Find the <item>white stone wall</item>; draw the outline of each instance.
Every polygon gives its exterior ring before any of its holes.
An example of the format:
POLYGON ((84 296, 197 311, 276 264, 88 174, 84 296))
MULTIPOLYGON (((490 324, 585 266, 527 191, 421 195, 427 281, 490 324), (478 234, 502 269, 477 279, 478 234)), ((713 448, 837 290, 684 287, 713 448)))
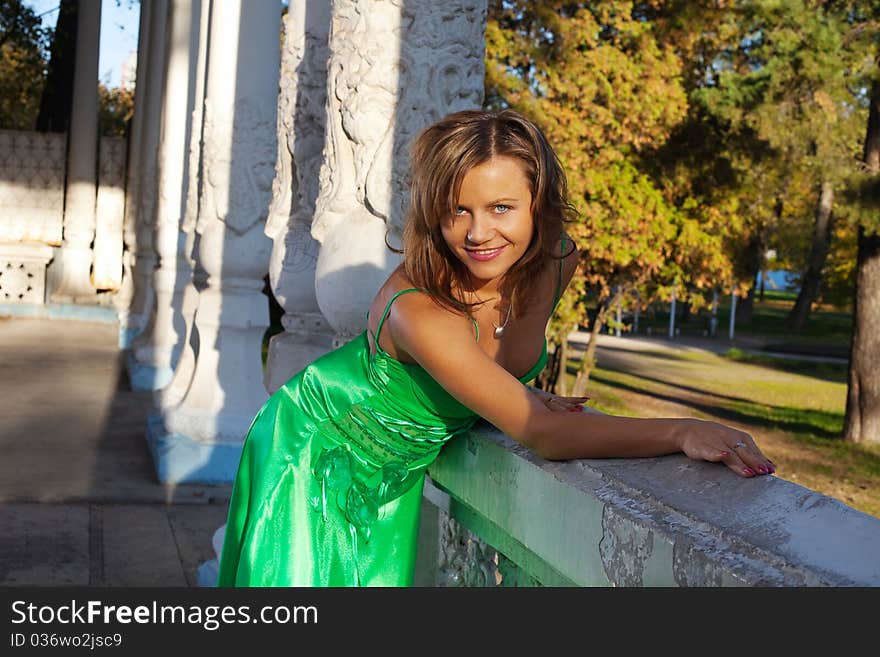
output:
POLYGON ((0 240, 9 242, 30 241, 60 246, 62 239, 65 159, 65 134, 0 130, 0 240))

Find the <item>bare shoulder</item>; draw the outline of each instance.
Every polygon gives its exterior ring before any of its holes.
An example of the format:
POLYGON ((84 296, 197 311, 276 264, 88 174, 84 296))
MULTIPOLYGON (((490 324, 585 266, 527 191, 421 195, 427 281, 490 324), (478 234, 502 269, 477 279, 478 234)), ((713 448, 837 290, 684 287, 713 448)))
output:
POLYGON ((529 447, 530 428, 536 419, 547 412, 546 407, 516 378, 486 354, 475 339, 474 326, 469 318, 439 305, 426 293, 401 295, 395 302, 390 318, 390 333, 396 348, 410 357, 452 396, 464 405, 515 439, 529 447))
POLYGON ((396 347, 409 355, 413 355, 413 351, 421 353, 437 350, 442 351, 451 340, 455 342, 466 340, 474 344, 472 324, 468 318, 438 304, 429 293, 421 291, 400 296, 395 302, 387 320, 391 337, 396 347))

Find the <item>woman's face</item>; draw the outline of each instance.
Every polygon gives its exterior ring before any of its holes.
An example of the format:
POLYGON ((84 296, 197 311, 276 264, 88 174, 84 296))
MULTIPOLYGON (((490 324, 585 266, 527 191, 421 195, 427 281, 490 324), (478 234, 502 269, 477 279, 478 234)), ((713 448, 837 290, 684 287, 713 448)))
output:
POLYGON ((455 212, 441 223, 441 232, 449 248, 471 273, 473 288, 496 287, 501 277, 522 257, 530 244, 535 229, 531 210, 531 199, 530 185, 524 168, 519 159, 506 156, 499 156, 471 168, 463 177, 455 212))

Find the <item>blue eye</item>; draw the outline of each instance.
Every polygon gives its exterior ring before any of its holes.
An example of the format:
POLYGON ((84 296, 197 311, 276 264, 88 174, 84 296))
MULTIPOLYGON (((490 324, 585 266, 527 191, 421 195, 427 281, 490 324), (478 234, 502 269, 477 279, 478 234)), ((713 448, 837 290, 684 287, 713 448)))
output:
POLYGON ((456 215, 462 215, 466 213, 466 209, 465 209, 460 206, 459 206, 455 208, 454 213, 456 215))
POLYGON ((504 214, 508 212, 511 208, 511 206, 503 204, 499 204, 494 206, 496 213, 500 214, 504 214))

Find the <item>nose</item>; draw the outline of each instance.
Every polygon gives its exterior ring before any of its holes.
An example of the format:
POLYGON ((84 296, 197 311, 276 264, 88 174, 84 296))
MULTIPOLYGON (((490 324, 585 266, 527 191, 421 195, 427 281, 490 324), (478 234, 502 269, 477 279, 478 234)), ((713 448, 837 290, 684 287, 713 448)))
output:
POLYGON ((467 239, 470 243, 478 245, 488 241, 492 236, 492 223, 490 218, 482 216, 481 212, 477 212, 472 215, 472 219, 468 228, 467 239))

